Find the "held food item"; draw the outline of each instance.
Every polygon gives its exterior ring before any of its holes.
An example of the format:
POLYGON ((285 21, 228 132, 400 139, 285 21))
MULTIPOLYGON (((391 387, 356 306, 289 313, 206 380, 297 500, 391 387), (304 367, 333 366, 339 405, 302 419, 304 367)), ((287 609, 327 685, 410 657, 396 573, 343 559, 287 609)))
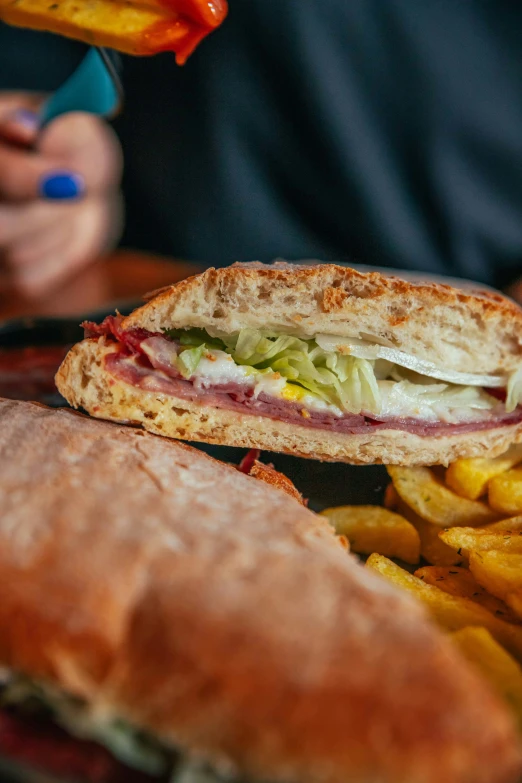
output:
POLYGON ((165 51, 176 51, 178 64, 183 64, 203 38, 222 23, 227 13, 227 0, 88 0, 58 0, 54 3, 47 0, 0 0, 0 19, 12 25, 49 31, 80 40, 92 45, 107 47, 135 55, 150 55, 165 51))
MULTIPOLYGON (((0 402, 0 585, 0 664, 4 667, 1 692, 0 750, 19 760, 35 758, 48 740, 56 767, 56 731, 89 741, 87 759, 76 756, 72 739, 67 752, 79 780, 88 761, 91 781, 100 780, 108 762, 98 747, 102 745, 143 774, 167 776, 177 748, 222 768, 229 780, 239 773, 264 780, 407 783, 516 783, 522 767, 514 726, 506 709, 414 602, 373 575, 344 550, 330 525, 287 494, 185 446, 133 430, 26 403, 0 402), (47 729, 34 732, 35 721, 46 721, 47 729)), ((128 783, 134 780, 129 769, 120 776, 128 783)))
POLYGON ((448 463, 458 457, 495 456, 522 434, 522 311, 514 303, 492 293, 458 291, 447 286, 407 282, 375 272, 365 273, 333 265, 302 266, 278 263, 272 265, 244 264, 206 272, 164 290, 127 318, 109 318, 102 325, 86 324, 87 339, 72 349, 57 375, 58 388, 70 403, 100 418, 137 423, 155 433, 171 437, 291 453, 323 460, 410 465, 448 463))

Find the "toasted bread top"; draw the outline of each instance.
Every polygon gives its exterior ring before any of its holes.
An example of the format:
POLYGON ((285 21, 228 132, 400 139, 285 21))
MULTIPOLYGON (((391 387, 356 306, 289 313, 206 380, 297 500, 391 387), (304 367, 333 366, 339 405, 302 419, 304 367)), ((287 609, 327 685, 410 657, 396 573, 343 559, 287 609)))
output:
POLYGON ((257 263, 239 264, 220 269, 211 269, 155 293, 148 303, 124 320, 124 327, 142 327, 155 331, 167 328, 201 327, 233 334, 243 328, 254 328, 309 337, 319 333, 383 340, 401 350, 450 370, 486 374, 510 373, 522 363, 522 309, 509 299, 490 291, 461 290, 437 283, 416 283, 377 272, 363 273, 353 269, 332 264, 297 265, 278 262, 271 265, 257 263))

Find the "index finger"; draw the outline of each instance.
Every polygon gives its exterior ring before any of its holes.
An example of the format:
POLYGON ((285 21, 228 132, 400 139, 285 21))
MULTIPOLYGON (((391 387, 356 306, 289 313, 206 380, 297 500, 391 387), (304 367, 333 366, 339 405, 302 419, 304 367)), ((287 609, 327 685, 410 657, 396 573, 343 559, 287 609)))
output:
POLYGON ((118 189, 121 171, 121 154, 114 135, 100 120, 86 115, 77 114, 61 117, 44 130, 37 146, 34 150, 22 149, 0 142, 0 199, 9 202, 24 202, 39 198, 68 199, 81 197, 86 191, 94 193, 118 189))

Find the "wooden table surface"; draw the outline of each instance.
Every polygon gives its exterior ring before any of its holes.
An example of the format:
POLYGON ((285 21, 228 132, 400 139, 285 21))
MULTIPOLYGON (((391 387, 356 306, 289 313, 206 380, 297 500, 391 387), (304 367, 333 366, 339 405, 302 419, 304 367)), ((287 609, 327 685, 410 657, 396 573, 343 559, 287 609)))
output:
POLYGON ((118 251, 83 270, 72 279, 65 282, 50 294, 37 299, 28 299, 18 294, 12 293, 0 295, 0 320, 29 316, 72 316, 89 312, 105 307, 109 308, 121 302, 139 300, 143 294, 175 282, 202 271, 204 266, 181 261, 165 259, 132 251, 118 251))

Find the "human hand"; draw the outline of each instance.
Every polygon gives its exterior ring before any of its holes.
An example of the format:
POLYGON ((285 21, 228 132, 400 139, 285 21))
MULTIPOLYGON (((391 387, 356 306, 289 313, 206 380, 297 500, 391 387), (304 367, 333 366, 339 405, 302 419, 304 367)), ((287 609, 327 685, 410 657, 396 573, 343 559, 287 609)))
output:
POLYGON ((119 192, 122 165, 119 145, 111 129, 101 120, 91 115, 77 113, 60 116, 39 134, 37 110, 42 100, 38 95, 0 93, 0 288, 17 288, 29 297, 42 295, 110 248, 119 238, 122 221, 121 198, 119 192))

